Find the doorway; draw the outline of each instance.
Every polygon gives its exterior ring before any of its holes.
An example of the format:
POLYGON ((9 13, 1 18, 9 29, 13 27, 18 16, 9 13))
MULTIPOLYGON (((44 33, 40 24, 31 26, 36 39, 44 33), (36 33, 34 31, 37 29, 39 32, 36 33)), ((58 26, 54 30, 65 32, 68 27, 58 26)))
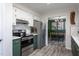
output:
POLYGON ((65 26, 66 18, 60 17, 57 17, 53 18, 48 18, 48 45, 61 45, 65 46, 65 26))

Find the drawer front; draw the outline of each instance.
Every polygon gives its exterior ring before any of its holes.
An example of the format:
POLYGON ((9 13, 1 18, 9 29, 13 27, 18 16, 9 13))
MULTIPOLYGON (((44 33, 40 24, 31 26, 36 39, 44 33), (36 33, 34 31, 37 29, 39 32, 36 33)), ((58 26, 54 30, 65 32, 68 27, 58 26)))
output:
POLYGON ((20 39, 15 39, 17 40, 13 40, 13 56, 20 56, 21 54, 21 44, 20 39))

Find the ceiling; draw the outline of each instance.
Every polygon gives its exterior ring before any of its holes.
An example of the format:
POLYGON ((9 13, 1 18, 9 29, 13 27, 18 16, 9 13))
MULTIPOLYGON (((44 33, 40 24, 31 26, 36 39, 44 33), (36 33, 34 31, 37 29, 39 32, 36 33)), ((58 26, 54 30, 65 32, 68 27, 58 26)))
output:
POLYGON ((49 12, 55 10, 57 10, 69 7, 76 6, 78 4, 74 3, 20 3, 18 4, 25 6, 23 7, 27 7, 32 10, 40 14, 48 13, 49 12))

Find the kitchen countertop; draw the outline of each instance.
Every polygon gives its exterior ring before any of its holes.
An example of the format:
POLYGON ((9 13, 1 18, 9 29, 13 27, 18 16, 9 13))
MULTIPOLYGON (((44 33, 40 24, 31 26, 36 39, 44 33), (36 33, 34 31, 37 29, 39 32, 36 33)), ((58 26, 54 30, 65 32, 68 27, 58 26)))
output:
POLYGON ((77 44, 79 47, 79 34, 73 34, 71 35, 74 40, 77 44))
POLYGON ((32 33, 33 36, 38 35, 37 33, 32 33))
POLYGON ((14 41, 14 39, 17 39, 22 38, 20 37, 14 36, 12 37, 14 41))
MULTIPOLYGON (((27 37, 31 35, 33 35, 34 36, 39 34, 36 33, 30 33, 32 34, 28 34, 27 37)), ((20 37, 14 36, 12 37, 14 41, 14 39, 17 39, 22 38, 20 37)))
POLYGON ((79 47, 79 32, 78 34, 76 25, 71 25, 71 35, 74 40, 77 44, 79 47))

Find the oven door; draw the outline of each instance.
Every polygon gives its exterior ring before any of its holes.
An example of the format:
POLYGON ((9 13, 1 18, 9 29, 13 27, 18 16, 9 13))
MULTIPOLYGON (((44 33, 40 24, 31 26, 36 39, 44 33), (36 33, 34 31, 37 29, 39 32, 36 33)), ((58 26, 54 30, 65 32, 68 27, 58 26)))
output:
POLYGON ((33 44, 33 37, 23 37, 21 41, 21 46, 22 48, 30 45, 33 44))

